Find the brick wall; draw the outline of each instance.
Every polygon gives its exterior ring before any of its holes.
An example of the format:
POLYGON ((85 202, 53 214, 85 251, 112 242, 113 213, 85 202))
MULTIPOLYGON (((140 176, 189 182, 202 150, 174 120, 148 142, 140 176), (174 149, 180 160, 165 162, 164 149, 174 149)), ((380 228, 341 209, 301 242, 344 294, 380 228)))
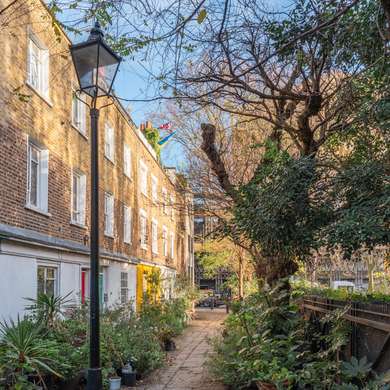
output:
MULTIPOLYGON (((0 222, 83 243, 89 235, 90 137, 81 135, 71 124, 72 86, 76 85, 76 79, 68 48, 69 40, 53 26, 52 19, 40 0, 27 0, 8 10, 6 14, 0 16, 0 50, 4 64, 0 77, 0 179, 0 222), (27 146, 28 136, 46 147, 49 151, 49 187, 48 210, 50 216, 43 215, 26 208, 27 170, 27 146), (46 101, 27 85, 27 41, 31 32, 50 51, 50 100, 46 101), (75 167, 87 175, 86 228, 71 225, 71 169, 75 167)), ((168 260, 162 257, 162 224, 175 234, 175 266, 184 262, 180 241, 187 238, 183 225, 179 223, 184 207, 180 206, 183 198, 162 168, 147 149, 136 131, 134 125, 120 106, 114 104, 101 110, 99 119, 100 203, 101 242, 105 249, 165 264, 168 260), (140 193, 138 169, 140 158, 149 168, 148 183, 149 195, 151 190, 151 173, 157 177, 159 197, 163 186, 168 189, 168 194, 174 194, 176 207, 174 220, 163 214, 161 201, 156 205, 147 197, 140 193), (104 191, 112 192, 115 199, 114 239, 104 236, 104 191), (115 129, 115 164, 104 157, 104 135, 106 121, 115 129), (149 243, 147 252, 139 247, 139 211, 142 207, 148 213, 149 243), (132 207, 132 245, 123 243, 123 204, 132 207), (131 150, 133 176, 131 181, 123 173, 123 143, 129 144, 131 150), (151 256, 151 218, 158 219, 159 256, 151 256)), ((5 6, 4 0, 0 0, 0 9, 5 6)))

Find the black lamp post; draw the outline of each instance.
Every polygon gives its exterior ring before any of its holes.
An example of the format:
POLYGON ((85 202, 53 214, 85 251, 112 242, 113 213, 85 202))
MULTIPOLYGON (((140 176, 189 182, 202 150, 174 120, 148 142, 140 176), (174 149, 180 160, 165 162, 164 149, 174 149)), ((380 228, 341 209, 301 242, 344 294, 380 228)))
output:
POLYGON ((90 250, 91 265, 90 280, 90 364, 87 377, 87 390, 102 390, 102 377, 100 361, 99 290, 99 192, 98 125, 99 109, 96 108, 96 102, 99 97, 110 95, 113 83, 118 70, 121 59, 103 40, 104 35, 98 23, 96 23, 87 41, 69 46, 76 71, 81 91, 92 97, 90 108, 91 128, 91 217, 90 250))

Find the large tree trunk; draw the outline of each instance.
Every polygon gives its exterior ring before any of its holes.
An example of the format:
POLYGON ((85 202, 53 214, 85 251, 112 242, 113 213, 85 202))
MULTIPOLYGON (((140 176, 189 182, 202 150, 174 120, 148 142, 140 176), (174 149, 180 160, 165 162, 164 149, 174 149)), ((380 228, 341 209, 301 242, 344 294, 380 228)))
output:
POLYGON ((278 257, 270 257, 267 266, 266 277, 266 281, 269 286, 273 287, 278 284, 279 281, 286 279, 293 275, 298 270, 298 266, 293 260, 287 259, 282 259, 278 257))

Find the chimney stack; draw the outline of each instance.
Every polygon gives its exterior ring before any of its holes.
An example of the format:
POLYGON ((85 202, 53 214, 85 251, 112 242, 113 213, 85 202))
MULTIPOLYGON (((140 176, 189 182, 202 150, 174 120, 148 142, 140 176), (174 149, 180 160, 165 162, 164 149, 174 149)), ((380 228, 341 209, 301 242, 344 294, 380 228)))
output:
POLYGON ((148 120, 147 119, 145 126, 146 129, 151 129, 152 127, 152 122, 148 120))
POLYGON ((141 123, 140 126, 140 131, 144 132, 145 128, 145 124, 143 123, 141 123))

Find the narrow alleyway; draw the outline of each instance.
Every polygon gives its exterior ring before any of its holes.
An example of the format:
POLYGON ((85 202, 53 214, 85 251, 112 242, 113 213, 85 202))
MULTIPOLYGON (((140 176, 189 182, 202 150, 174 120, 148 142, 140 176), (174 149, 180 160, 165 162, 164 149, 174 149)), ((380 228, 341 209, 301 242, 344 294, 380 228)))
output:
POLYGON ((224 386, 212 380, 209 374, 205 363, 208 355, 211 351, 211 347, 208 342, 209 338, 217 334, 220 330, 221 323, 226 316, 225 309, 217 309, 213 310, 205 309, 198 309, 196 313, 196 317, 182 335, 175 339, 177 350, 169 354, 169 360, 166 365, 154 373, 141 384, 137 385, 137 390, 199 390, 203 389, 218 390, 224 390, 224 386))

